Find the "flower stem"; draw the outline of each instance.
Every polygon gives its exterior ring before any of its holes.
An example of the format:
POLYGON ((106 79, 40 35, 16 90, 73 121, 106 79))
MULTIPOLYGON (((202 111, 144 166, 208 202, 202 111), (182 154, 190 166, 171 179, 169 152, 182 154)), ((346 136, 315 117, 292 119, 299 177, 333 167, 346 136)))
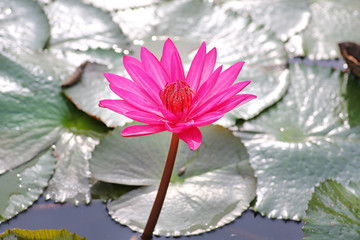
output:
POLYGON ((158 190, 153 206, 143 233, 141 236, 141 239, 146 240, 152 239, 152 234, 159 217, 161 211, 168 187, 173 169, 178 148, 179 138, 177 134, 173 132, 171 141, 167 158, 158 190))

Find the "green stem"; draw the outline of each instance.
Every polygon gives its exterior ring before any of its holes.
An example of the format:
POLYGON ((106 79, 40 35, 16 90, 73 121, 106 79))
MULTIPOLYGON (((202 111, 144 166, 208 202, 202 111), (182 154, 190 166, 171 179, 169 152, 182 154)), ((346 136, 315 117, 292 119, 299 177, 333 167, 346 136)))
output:
POLYGON ((179 140, 177 133, 173 133, 166 162, 156 197, 145 228, 143 234, 141 235, 141 239, 146 240, 152 239, 152 234, 154 230, 156 224, 161 211, 168 187, 173 169, 177 152, 179 140))

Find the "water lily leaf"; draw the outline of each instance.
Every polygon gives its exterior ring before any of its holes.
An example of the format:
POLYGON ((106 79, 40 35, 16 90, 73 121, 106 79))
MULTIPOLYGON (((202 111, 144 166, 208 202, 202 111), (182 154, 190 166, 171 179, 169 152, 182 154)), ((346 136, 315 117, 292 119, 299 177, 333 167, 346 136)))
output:
POLYGON ((311 19, 310 23, 304 32, 291 38, 287 46, 288 50, 295 55, 305 56, 311 59, 328 59, 341 57, 337 43, 345 41, 349 41, 360 42, 360 32, 352 29, 357 29, 360 24, 359 14, 358 9, 360 9, 360 2, 356 0, 347 0, 343 1, 329 0, 314 0, 311 4, 311 19))
MULTIPOLYGON (((92 141, 96 142, 98 138, 107 131, 106 126, 82 112, 81 112, 61 94, 60 83, 59 79, 55 76, 46 74, 53 71, 42 68, 29 62, 19 64, 15 56, 13 60, 1 55, 0 60, 2 63, 0 67, 0 83, 2 87, 0 91, 0 109, 1 113, 0 118, 1 123, 0 132, 0 174, 14 168, 30 160, 44 150, 49 149, 54 143, 61 146, 65 150, 64 154, 58 156, 58 169, 56 170, 54 182, 56 182, 58 174, 67 171, 61 168, 62 165, 67 169, 76 169, 77 172, 71 171, 67 172, 77 176, 83 182, 88 181, 88 165, 84 164, 80 167, 74 168, 78 162, 83 162, 88 160, 92 141), (55 143, 67 132, 71 132, 76 140, 81 139, 84 135, 94 140, 85 139, 84 141, 77 142, 76 148, 73 141, 55 143), (79 154, 84 151, 83 155, 79 154), (60 162, 65 161, 65 164, 60 162)), ((84 192, 84 188, 76 188, 73 186, 83 186, 80 184, 72 183, 71 192, 66 193, 70 198, 76 195, 74 191, 80 192, 80 197, 84 192)), ((73 201, 83 201, 83 198, 78 197, 73 201)), ((90 196, 90 189, 88 189, 87 196, 90 196)), ((48 190, 54 192, 54 187, 48 190)))
POLYGON ((247 64, 254 64, 262 66, 281 64, 287 63, 287 55, 282 42, 278 39, 274 33, 252 22, 246 11, 246 7, 239 9, 237 3, 233 1, 225 3, 213 4, 206 1, 193 1, 183 0, 181 1, 168 1, 141 8, 127 9, 118 12, 114 15, 114 19, 121 27, 126 35, 131 39, 136 40, 156 39, 160 36, 167 36, 173 39, 194 40, 201 42, 206 41, 210 46, 218 48, 218 57, 220 63, 233 63, 242 60, 247 62, 247 64), (138 16, 143 16, 140 20, 138 16))
POLYGON ((10 230, 10 229, 4 233, 0 235, 1 239, 4 240, 31 240, 35 239, 40 240, 46 240, 50 239, 55 240, 86 240, 86 238, 83 238, 74 233, 71 233, 64 229, 58 230, 45 229, 39 230, 30 230, 14 229, 10 230))
POLYGON ((104 65, 94 63, 90 63, 85 66, 81 79, 78 83, 71 87, 64 90, 65 93, 68 98, 77 105, 78 108, 86 112, 90 115, 98 118, 105 123, 108 127, 122 126, 127 123, 132 121, 132 120, 122 115, 113 112, 106 109, 101 108, 98 106, 100 99, 118 99, 119 97, 111 91, 106 80, 103 75, 104 73, 109 72, 109 69, 104 65))
POLYGON ((0 2, 0 48, 21 48, 42 49, 50 36, 50 29, 46 15, 42 9, 36 1, 20 0, 4 0, 0 2))
POLYGON ((33 204, 33 202, 37 200, 42 193, 44 188, 47 186, 49 180, 53 173, 55 165, 55 160, 51 155, 51 150, 41 154, 37 157, 25 164, 13 170, 0 175, 0 186, 1 190, 0 201, 0 223, 13 217, 33 204))
POLYGON ((350 182, 348 186, 346 187, 333 180, 327 180, 316 187, 309 204, 309 208, 306 212, 305 224, 303 230, 306 239, 314 240, 340 239, 338 240, 358 239, 360 236, 359 228, 360 226, 359 216, 360 206, 360 183, 350 182))
POLYGON ((288 69, 273 69, 269 70, 264 68, 257 68, 251 67, 247 68, 245 64, 236 82, 248 80, 252 81, 250 85, 240 93, 250 93, 256 95, 258 99, 255 99, 229 112, 222 118, 215 123, 225 127, 229 127, 234 126, 237 120, 240 119, 248 120, 256 116, 265 109, 277 102, 284 96, 289 86, 290 82, 289 73, 288 69))
MULTIPOLYGON (((244 123, 242 132, 237 134, 242 137, 250 155, 250 161, 258 181, 257 196, 257 201, 254 208, 262 214, 271 217, 299 220, 304 217, 306 208, 314 186, 327 178, 333 178, 343 183, 352 180, 360 179, 358 168, 360 167, 360 153, 358 147, 360 143, 360 125, 349 124, 349 115, 354 105, 358 106, 360 102, 350 103, 348 99, 355 99, 350 95, 359 93, 349 92, 345 93, 347 84, 353 84, 347 80, 347 75, 343 77, 339 71, 334 72, 330 69, 296 63, 290 65, 291 85, 287 94, 281 102, 255 119, 244 123)), ((360 112, 352 112, 353 118, 357 119, 360 112)))
POLYGON ((37 73, 38 69, 33 69, 33 72, 0 54, 0 113, 0 174, 5 172, 30 160, 40 152, 50 147, 53 142, 55 142, 61 132, 61 113, 64 106, 61 101, 58 90, 54 91, 54 82, 48 79, 48 76, 37 73))
MULTIPOLYGON (((197 234, 217 228, 232 221, 246 209, 255 196, 256 182, 251 168, 247 160, 248 156, 246 150, 240 141, 234 137, 230 131, 218 126, 209 126, 201 128, 203 140, 201 147, 195 151, 190 151, 185 143, 180 143, 176 162, 164 206, 154 233, 169 236, 190 235, 197 234)), ((153 203, 164 165, 171 135, 168 131, 154 135, 137 138, 123 138, 120 134, 121 128, 118 128, 102 140, 93 153, 93 157, 90 161, 91 170, 95 178, 105 182, 133 185, 147 185, 123 195, 118 199, 108 204, 108 209, 111 216, 117 221, 128 226, 135 231, 142 231, 153 203)))
POLYGON ((252 17, 253 21, 260 25, 265 25, 265 27, 276 33, 276 36, 280 39, 285 42, 288 38, 301 31, 305 29, 309 22, 310 18, 310 4, 308 0, 303 1, 291 0, 280 0, 276 1, 268 0, 261 0, 257 1, 241 1, 236 4, 247 5, 249 13, 252 17))
POLYGON ((121 30, 112 20, 109 14, 89 4, 85 4, 78 0, 57 0, 44 4, 44 8, 49 20, 51 28, 51 38, 48 44, 48 48, 52 49, 56 48, 61 49, 84 50, 100 48, 103 49, 111 49, 115 44, 121 46, 126 44, 125 36, 123 34, 121 30))
POLYGON ((44 194, 46 199, 52 199, 57 202, 73 201, 76 205, 80 202, 88 203, 91 201, 90 186, 89 179, 91 176, 89 169, 89 165, 88 161, 91 156, 91 153, 99 141, 95 138, 77 134, 70 132, 64 132, 61 136, 57 143, 54 146, 53 155, 57 160, 56 171, 49 184, 44 194))

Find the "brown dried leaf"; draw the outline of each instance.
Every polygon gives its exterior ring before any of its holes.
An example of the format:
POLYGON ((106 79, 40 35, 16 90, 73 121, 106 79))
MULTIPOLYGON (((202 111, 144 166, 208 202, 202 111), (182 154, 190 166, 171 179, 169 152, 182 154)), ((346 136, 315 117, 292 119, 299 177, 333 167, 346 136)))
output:
POLYGON ((346 62, 351 72, 357 76, 360 77, 360 44, 359 44, 352 42, 342 42, 338 44, 341 54, 346 62))

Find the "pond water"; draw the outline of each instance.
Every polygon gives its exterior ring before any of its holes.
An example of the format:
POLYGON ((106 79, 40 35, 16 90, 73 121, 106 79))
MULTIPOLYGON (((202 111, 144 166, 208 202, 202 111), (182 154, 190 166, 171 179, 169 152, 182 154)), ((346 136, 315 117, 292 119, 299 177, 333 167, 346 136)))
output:
MULTIPOLYGON (((52 201, 46 201, 41 197, 31 208, 8 221, 0 225, 0 234, 9 229, 18 228, 35 230, 44 228, 49 229, 59 229, 64 228, 71 232, 75 232, 80 236, 85 237, 89 240, 127 240, 136 234, 127 227, 123 226, 112 220, 105 210, 105 204, 98 200, 94 200, 90 205, 81 204, 77 207, 72 204, 57 204, 52 201)), ((303 238, 302 228, 303 222, 287 221, 270 219, 256 214, 250 210, 244 212, 242 216, 236 219, 234 222, 214 231, 200 235, 188 237, 173 238, 159 237, 153 237, 157 240, 173 239, 208 240, 299 240, 303 238)))

